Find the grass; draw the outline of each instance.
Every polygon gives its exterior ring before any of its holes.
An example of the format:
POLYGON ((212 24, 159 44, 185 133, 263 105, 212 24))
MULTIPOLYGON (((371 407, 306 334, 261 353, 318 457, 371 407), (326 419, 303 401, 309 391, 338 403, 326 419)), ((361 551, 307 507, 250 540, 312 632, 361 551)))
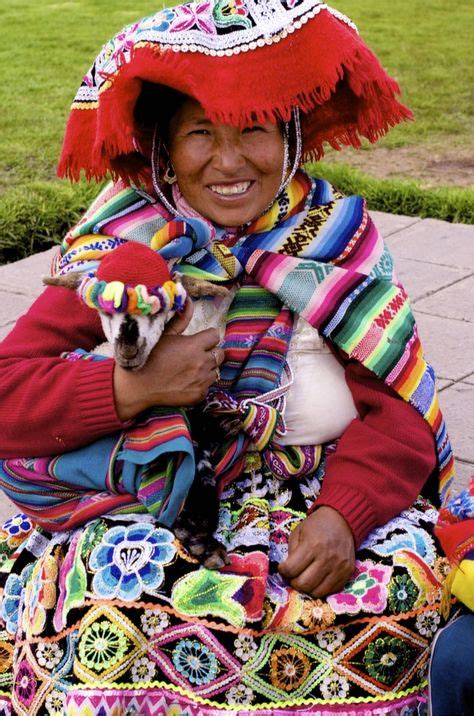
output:
MULTIPOLYGON (((11 0, 0 7, 0 23, 3 31, 0 52, 0 106, 4 109, 0 115, 0 262, 22 256, 60 239, 66 227, 75 220, 96 190, 82 183, 74 189, 55 179, 55 168, 69 107, 82 76, 87 70, 101 45, 122 26, 154 10, 153 3, 136 0, 71 0, 38 3, 34 0, 11 0)), ((472 132, 473 104, 470 23, 472 19, 472 0, 459 0, 454 4, 438 0, 334 0, 337 7, 354 19, 386 68, 399 80, 405 91, 404 100, 415 112, 417 121, 394 129, 382 143, 395 151, 400 146, 461 146, 474 149, 472 132)), ((380 208, 381 201, 387 211, 412 213, 406 207, 420 207, 438 218, 456 217, 457 221, 472 221, 472 192, 430 191, 426 193, 412 181, 400 189, 365 178, 346 165, 334 167, 325 164, 322 168, 326 177, 335 179, 342 188, 353 187, 360 192, 370 188, 372 208, 380 208)))

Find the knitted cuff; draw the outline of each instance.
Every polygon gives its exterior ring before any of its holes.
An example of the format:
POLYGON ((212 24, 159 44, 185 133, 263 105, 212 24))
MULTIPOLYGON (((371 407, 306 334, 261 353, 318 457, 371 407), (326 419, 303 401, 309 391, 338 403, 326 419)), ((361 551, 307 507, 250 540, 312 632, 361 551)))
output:
POLYGON ((113 389, 113 379, 114 361, 110 359, 96 361, 80 361, 81 368, 77 382, 77 398, 81 416, 82 425, 87 432, 90 440, 122 429, 123 425, 116 412, 113 389))

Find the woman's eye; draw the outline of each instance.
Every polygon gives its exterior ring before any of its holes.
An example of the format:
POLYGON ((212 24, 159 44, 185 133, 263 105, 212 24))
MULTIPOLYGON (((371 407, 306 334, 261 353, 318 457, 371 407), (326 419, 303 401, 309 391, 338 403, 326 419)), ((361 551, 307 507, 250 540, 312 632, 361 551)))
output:
POLYGON ((263 129, 265 128, 260 125, 252 125, 254 126, 244 128, 243 131, 243 133, 252 133, 262 131, 266 131, 263 129))
POLYGON ((200 129, 196 129, 188 131, 188 136, 191 135, 206 136, 210 134, 209 130, 201 128, 200 129))

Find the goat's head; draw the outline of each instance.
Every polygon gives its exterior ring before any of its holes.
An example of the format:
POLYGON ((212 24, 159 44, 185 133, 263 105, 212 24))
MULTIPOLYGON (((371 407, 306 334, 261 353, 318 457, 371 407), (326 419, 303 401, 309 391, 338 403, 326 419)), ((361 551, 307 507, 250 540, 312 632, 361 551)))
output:
POLYGON ((186 292, 178 277, 172 279, 165 261, 161 256, 147 247, 133 242, 127 242, 103 258, 95 276, 77 272, 70 272, 62 276, 44 280, 45 284, 65 286, 76 289, 79 296, 89 307, 98 310, 105 336, 112 349, 115 360, 121 367, 132 370, 138 370, 145 364, 151 351, 160 339, 166 324, 176 312, 183 308, 186 300, 186 292))

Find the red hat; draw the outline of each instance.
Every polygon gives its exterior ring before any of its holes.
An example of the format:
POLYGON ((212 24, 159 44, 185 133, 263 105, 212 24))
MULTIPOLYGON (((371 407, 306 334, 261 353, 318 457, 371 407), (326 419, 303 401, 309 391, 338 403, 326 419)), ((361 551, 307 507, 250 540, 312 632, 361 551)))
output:
POLYGON ((132 241, 128 241, 106 255, 100 262, 96 275, 99 280, 107 282, 119 281, 127 285, 135 286, 140 284, 149 287, 161 286, 171 279, 170 273, 166 262, 160 254, 145 245, 132 241))
POLYGON ((58 169, 59 175, 78 180, 82 169, 88 178, 102 179, 109 172, 127 179, 146 178, 151 163, 147 151, 139 142, 140 134, 135 122, 134 110, 144 82, 167 86, 197 99, 212 121, 241 126, 257 121, 288 121, 295 106, 302 110, 303 160, 316 159, 322 157, 324 141, 337 149, 346 144, 358 147, 362 136, 374 142, 394 125, 410 117, 412 113, 398 101, 399 87, 387 74, 348 18, 318 0, 238 0, 225 4, 202 0, 164 9, 126 28, 104 46, 91 69, 85 77, 72 106, 58 169))

